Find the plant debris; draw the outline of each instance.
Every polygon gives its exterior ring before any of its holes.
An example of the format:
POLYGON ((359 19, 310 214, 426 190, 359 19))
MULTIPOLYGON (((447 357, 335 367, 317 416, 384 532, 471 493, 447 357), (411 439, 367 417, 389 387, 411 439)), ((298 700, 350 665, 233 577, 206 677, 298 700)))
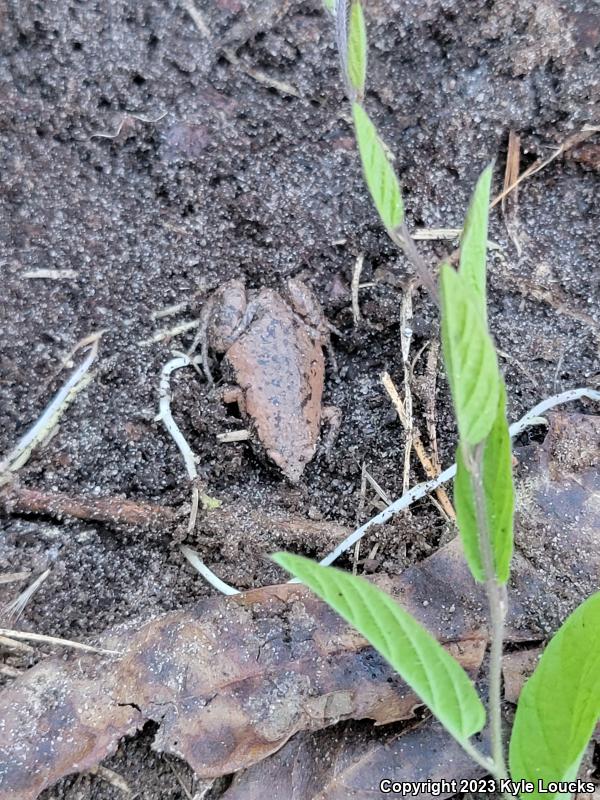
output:
MULTIPOLYGON (((160 723, 153 747, 185 759, 200 777, 210 778, 247 768, 280 749, 299 730, 315 731, 343 720, 373 719, 377 726, 413 718, 420 701, 381 658, 340 618, 298 584, 288 584, 257 589, 228 598, 210 598, 187 610, 165 614, 140 626, 131 624, 102 636, 101 647, 124 652, 120 660, 85 655, 68 660, 48 659, 30 670, 0 695, 3 724, 0 799, 29 800, 64 775, 92 768, 115 750, 120 739, 137 731, 148 719, 160 723)), ((520 491, 518 550, 510 592, 506 642, 541 642, 576 604, 597 586, 600 564, 597 466, 600 417, 554 413, 544 445, 531 445, 519 451, 520 491)), ((478 673, 487 643, 481 588, 473 584, 456 539, 397 578, 381 575, 375 579, 436 635, 471 674, 478 673)))

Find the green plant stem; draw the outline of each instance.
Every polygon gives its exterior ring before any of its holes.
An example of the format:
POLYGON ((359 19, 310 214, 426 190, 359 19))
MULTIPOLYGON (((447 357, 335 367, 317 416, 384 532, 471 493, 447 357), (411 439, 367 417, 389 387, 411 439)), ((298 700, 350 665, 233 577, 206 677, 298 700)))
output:
POLYGON ((403 251, 407 259, 412 265, 423 283, 427 288, 431 296, 438 307, 440 306, 439 293, 437 286, 432 273, 421 256, 417 248, 405 222, 403 222, 399 229, 389 232, 390 237, 395 244, 403 251))
POLYGON ((501 676, 505 617, 506 611, 506 590, 504 585, 499 584, 496 577, 490 533, 487 519, 486 500, 483 486, 482 467, 484 448, 483 443, 465 452, 465 459, 471 474, 471 480, 474 494, 477 522, 485 580, 485 586, 490 616, 491 638, 489 680, 489 705, 492 757, 500 778, 508 778, 504 754, 501 712, 501 676))

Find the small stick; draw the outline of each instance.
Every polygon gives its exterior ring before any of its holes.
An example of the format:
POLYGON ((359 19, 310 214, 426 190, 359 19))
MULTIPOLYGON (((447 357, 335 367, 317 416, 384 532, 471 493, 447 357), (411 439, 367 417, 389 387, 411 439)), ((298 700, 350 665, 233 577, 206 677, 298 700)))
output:
POLYGON ((21 277, 27 279, 33 279, 68 280, 77 278, 78 273, 72 269, 62 269, 40 268, 33 270, 27 271, 21 274, 21 277))
POLYGON ((403 406, 405 413, 406 423, 405 427, 406 433, 406 440, 404 454, 403 483, 403 493, 408 490, 410 483, 410 463, 413 446, 413 436, 414 428, 412 395, 410 385, 410 372, 409 365, 410 349, 412 338, 412 329, 411 324, 413 315, 412 298, 413 287, 410 282, 402 297, 400 315, 400 331, 404 378, 404 401, 403 406))
POLYGON ((4 636, 0 636, 0 646, 10 649, 20 651, 24 653, 30 654, 34 652, 34 648, 22 642, 17 641, 4 636))
POLYGON ((58 645, 64 647, 81 650, 98 654, 115 655, 122 655, 121 651, 99 648, 70 640, 39 634, 9 629, 0 628, 0 636, 5 636, 12 639, 20 639, 28 641, 58 645))
POLYGON ((161 329, 147 339, 141 340, 138 343, 139 346, 146 346, 161 342, 167 339, 171 339, 196 328, 200 326, 200 320, 196 319, 180 323, 170 328, 165 329, 161 329))
POLYGON ((237 442, 246 441, 250 439, 251 435, 250 431, 246 429, 241 429, 243 430, 232 431, 219 434, 216 437, 219 443, 233 443, 237 442))
MULTIPOLYGON (((361 466, 361 479, 359 501, 356 514, 356 523, 358 523, 361 518, 365 506, 367 479, 367 474, 364 459, 361 466)), ((360 553, 360 547, 361 543, 360 540, 356 542, 354 550, 353 559, 352 573, 356 575, 357 573, 357 569, 360 553)))
POLYGON ((0 574, 0 585, 23 581, 28 578, 31 573, 27 571, 22 572, 4 573, 0 574))
POLYGON ((364 259, 364 253, 360 253, 356 259, 353 271, 351 285, 351 296, 353 316, 354 325, 358 326, 360 322, 361 316, 359 301, 360 279, 362 271, 364 259))
POLYGON ((13 483, 0 491, 0 501, 8 512, 46 514, 61 519, 66 516, 84 520, 149 527, 158 527, 175 522, 178 516, 174 509, 145 502, 139 502, 117 497, 75 497, 62 493, 25 488, 13 483))
POLYGON ((436 476, 441 470, 437 442, 436 404, 437 365, 440 347, 439 340, 435 339, 430 342, 430 346, 427 358, 426 371, 427 387, 425 415, 428 435, 432 453, 432 461, 436 476))
POLYGON ((108 783, 123 793, 128 798, 132 798, 132 791, 124 778, 120 774, 102 765, 98 765, 90 770, 89 773, 96 776, 102 780, 108 783))

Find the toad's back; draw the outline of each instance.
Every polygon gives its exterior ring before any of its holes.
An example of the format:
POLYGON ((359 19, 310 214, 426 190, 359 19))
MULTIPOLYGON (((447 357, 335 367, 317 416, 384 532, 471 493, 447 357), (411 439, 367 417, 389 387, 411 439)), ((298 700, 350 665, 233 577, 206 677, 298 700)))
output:
POLYGON ((257 299, 257 314, 249 327, 227 351, 226 358, 244 395, 245 410, 269 456, 290 480, 297 481, 315 452, 321 424, 321 405, 324 381, 324 359, 321 343, 313 338, 309 328, 302 323, 277 293, 271 290, 263 290, 257 299))

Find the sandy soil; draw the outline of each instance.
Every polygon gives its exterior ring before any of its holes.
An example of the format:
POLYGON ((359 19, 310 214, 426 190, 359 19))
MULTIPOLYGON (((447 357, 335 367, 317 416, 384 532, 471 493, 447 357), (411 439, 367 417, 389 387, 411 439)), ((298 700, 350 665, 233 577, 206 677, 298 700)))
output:
MULTIPOLYGON (((77 494, 116 495, 177 507, 188 502, 189 489, 179 455, 156 417, 159 372, 173 350, 187 347, 194 333, 148 344, 157 331, 197 317, 210 291, 228 278, 242 276, 250 287, 279 287, 290 274, 307 280, 343 336, 333 336, 339 371, 327 370, 324 400, 341 408, 342 426, 331 454, 320 450, 296 487, 286 482, 255 446, 217 444, 216 434, 242 425, 191 369, 174 378, 173 412, 197 454, 205 489, 242 518, 261 508, 322 523, 310 542, 293 546, 313 556, 326 551, 333 535, 327 523, 352 527, 358 515, 362 462, 392 499, 401 494, 404 435, 379 380, 384 369, 401 385, 400 301, 411 271, 382 231, 363 185, 338 72, 330 22, 317 3, 228 0, 198 3, 208 30, 204 35, 176 0, 87 4, 65 1, 0 5, 0 266, 2 278, 0 452, 8 449, 39 414, 64 378, 59 365, 82 336, 104 329, 94 380, 67 412, 55 437, 18 474, 22 485, 77 494), (357 254, 365 253, 360 327, 353 325, 349 286, 357 254), (26 277, 38 269, 72 270, 60 279, 26 277), (177 315, 155 318, 165 307, 185 302, 177 315), (255 77, 258 72, 284 85, 276 89, 255 77)), ((599 16, 593 0, 526 2, 522 0, 372 0, 366 7, 371 47, 367 103, 396 159, 412 227, 459 227, 478 171, 496 157, 495 190, 500 191, 509 129, 522 135, 522 168, 553 151, 587 124, 600 123, 599 16)), ((599 139, 591 138, 524 183, 506 219, 496 210, 490 228, 490 318, 507 380, 511 420, 546 395, 577 385, 599 386, 599 139)), ((186 537, 183 523, 149 530, 10 513, 1 521, 0 570, 39 572, 51 566, 51 575, 27 607, 20 625, 47 634, 83 639, 123 620, 181 607, 210 591, 184 562, 176 545, 186 537)), ((280 574, 263 556, 283 541, 277 531, 201 525, 194 543, 220 576, 242 588, 278 581, 280 574)), ((379 541, 375 568, 394 573, 431 552, 451 531, 429 502, 367 539, 363 554, 379 541)), ((174 771, 189 782, 185 766, 152 755, 148 730, 109 762, 145 799, 186 797, 174 771)), ((438 335, 437 311, 421 288, 415 292, 411 357, 438 335)), ((119 790, 97 777, 69 778, 44 798, 118 798, 119 790)), ((445 378, 437 369, 437 428, 442 464, 451 463, 455 437, 445 378)), ((426 351, 415 363, 415 416, 424 430, 426 351)), ((437 242, 421 248, 434 264, 453 244, 437 242)), ((2 602, 14 597, 14 586, 2 589, 2 602)), ((412 483, 424 477, 414 465, 412 483)))

